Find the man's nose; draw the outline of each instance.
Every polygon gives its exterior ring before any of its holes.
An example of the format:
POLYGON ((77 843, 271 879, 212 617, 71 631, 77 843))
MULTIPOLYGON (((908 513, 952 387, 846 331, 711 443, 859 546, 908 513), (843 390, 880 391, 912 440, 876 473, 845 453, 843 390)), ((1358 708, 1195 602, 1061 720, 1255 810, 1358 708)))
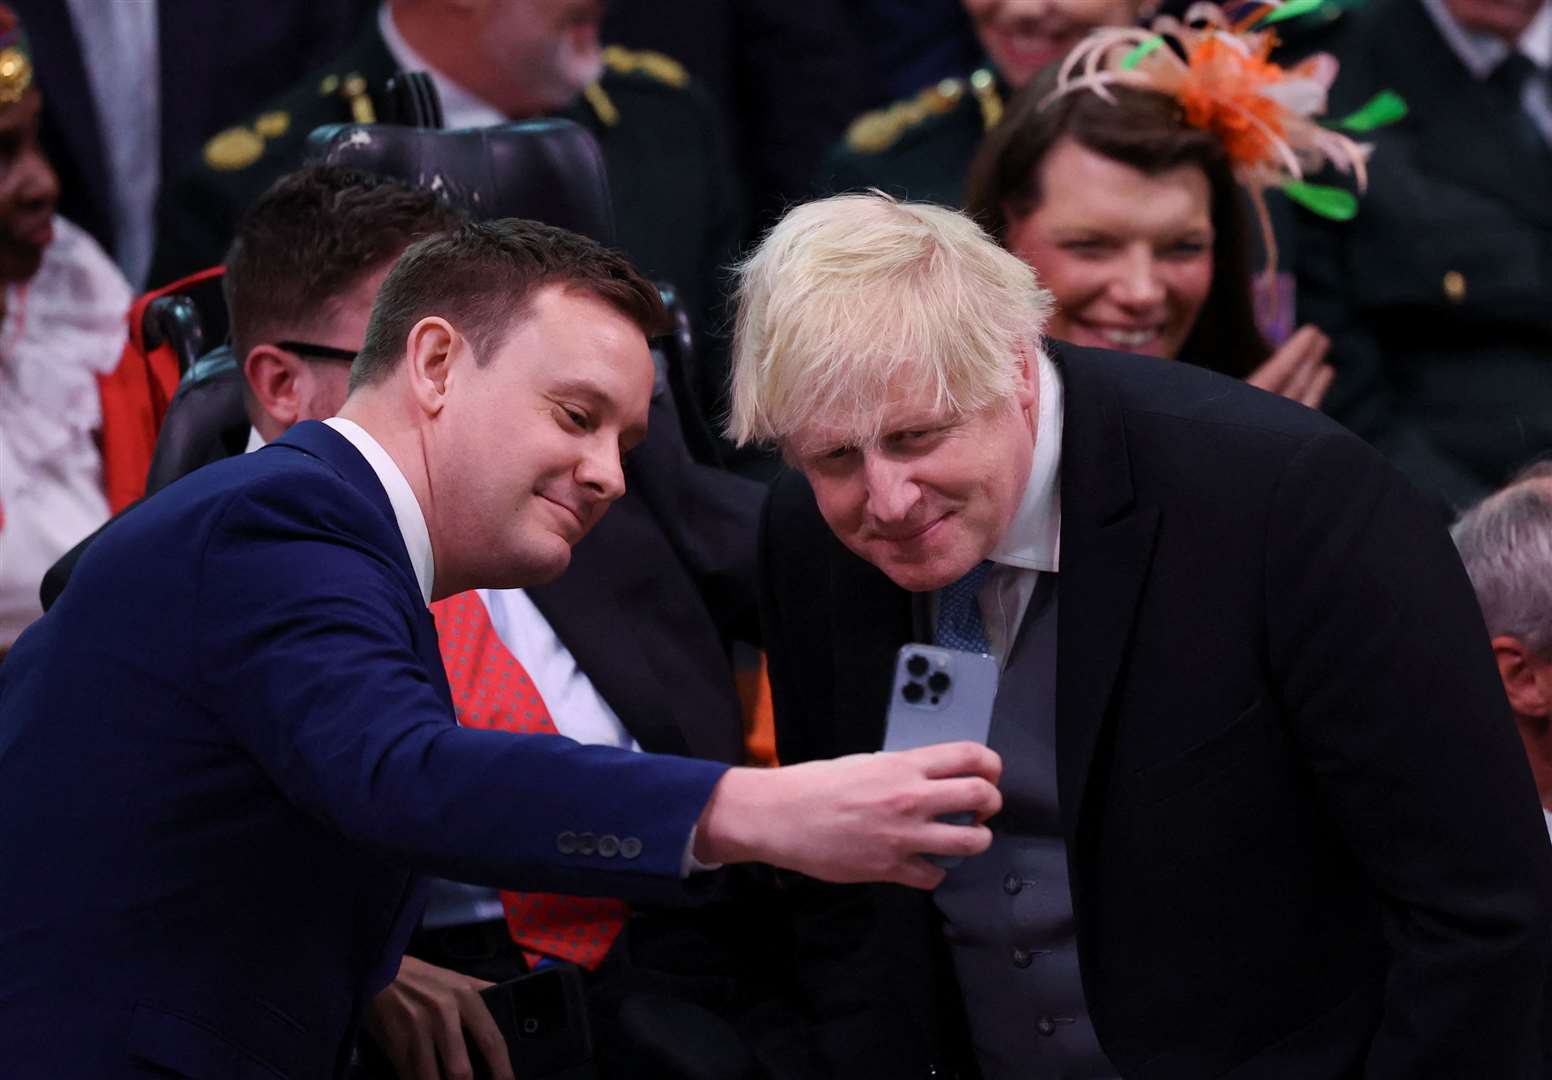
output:
POLYGON ((909 463, 892 460, 885 454, 865 450, 863 470, 869 512, 875 519, 885 522, 894 522, 906 519, 920 499, 920 488, 913 478, 909 463))
POLYGON ((617 445, 610 439, 598 438, 580 462, 575 474, 577 481, 604 501, 614 501, 624 494, 625 486, 622 458, 617 445))

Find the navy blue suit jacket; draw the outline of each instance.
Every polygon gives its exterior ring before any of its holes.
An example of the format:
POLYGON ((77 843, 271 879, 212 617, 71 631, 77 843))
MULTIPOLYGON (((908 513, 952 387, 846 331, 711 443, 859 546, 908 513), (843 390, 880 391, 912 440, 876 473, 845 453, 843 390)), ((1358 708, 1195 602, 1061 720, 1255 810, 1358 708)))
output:
POLYGON ((19 640, 0 677, 0 1055, 9 1076, 125 1076, 170 1069, 187 1076, 322 1076, 338 1070, 365 1002, 389 980, 422 904, 417 870, 466 881, 579 894, 616 893, 636 900, 676 892, 686 839, 724 765, 583 747, 566 740, 457 728, 434 634, 384 491, 362 456, 327 426, 308 422, 265 451, 210 465, 151 499, 100 537, 78 565, 71 590, 19 640), (636 858, 560 852, 563 831, 638 837, 636 858))

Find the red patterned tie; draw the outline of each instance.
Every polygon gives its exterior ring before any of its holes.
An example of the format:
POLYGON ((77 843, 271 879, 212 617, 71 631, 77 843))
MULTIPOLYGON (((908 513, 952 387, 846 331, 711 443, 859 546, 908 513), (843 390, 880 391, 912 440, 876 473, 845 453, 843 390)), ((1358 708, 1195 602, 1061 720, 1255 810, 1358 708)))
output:
MULTIPOLYGON (((465 727, 497 729, 526 734, 555 734, 557 730, 543 700, 520 662, 509 652, 493 628, 482 600, 475 592, 464 592, 432 604, 442 655, 459 721, 465 727)), ((629 907, 616 899, 502 891, 501 896, 512 938, 523 947, 532 966, 543 956, 568 960, 591 970, 597 967, 622 929, 629 907)))

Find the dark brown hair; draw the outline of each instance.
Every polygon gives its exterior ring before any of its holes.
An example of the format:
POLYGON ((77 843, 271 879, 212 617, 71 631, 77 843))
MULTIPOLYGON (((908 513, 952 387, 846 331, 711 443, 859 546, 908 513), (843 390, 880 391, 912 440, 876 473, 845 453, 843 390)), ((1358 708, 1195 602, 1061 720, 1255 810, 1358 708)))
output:
POLYGON ((567 230, 523 219, 511 218, 486 222, 470 222, 453 231, 418 242, 405 252, 383 283, 373 309, 362 348, 350 373, 351 389, 374 382, 393 370, 402 359, 409 330, 421 319, 434 315, 448 319, 470 342, 478 364, 488 363, 505 332, 526 313, 535 293, 545 285, 559 284, 595 295, 637 325, 648 338, 668 331, 669 321, 656 287, 639 273, 624 255, 567 230))
POLYGON ((269 340, 308 336, 324 318, 327 306, 350 291, 367 276, 394 259, 415 240, 455 227, 464 217, 430 192, 342 166, 313 165, 284 176, 265 192, 242 217, 225 261, 223 288, 229 310, 234 348, 239 361, 256 345, 269 340))
POLYGON ((1075 91, 1042 105, 1055 87, 1058 64, 1049 67, 1015 94, 1002 121, 986 137, 971 166, 965 200, 966 210, 1005 247, 1010 215, 1022 217, 1038 207, 1042 199, 1040 167, 1045 157, 1063 137, 1089 150, 1153 176, 1181 165, 1197 165, 1209 182, 1214 272, 1208 296, 1181 350, 1180 359, 1243 378, 1272 351, 1256 327, 1252 295, 1251 236, 1241 194, 1220 141, 1209 132, 1188 125, 1177 102, 1166 94, 1123 87, 1114 87, 1115 104, 1087 90, 1075 91))

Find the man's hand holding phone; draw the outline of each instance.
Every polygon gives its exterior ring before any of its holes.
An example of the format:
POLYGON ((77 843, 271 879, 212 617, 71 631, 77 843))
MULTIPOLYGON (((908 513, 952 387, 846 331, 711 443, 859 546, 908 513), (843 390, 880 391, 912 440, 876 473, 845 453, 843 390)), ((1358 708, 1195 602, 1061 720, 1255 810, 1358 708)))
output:
POLYGON ((1002 760, 984 745, 958 741, 903 751, 864 754, 773 769, 734 768, 723 776, 704 811, 697 830, 695 857, 706 864, 760 861, 833 882, 892 882, 930 890, 942 881, 944 870, 928 862, 924 855, 965 857, 986 850, 992 837, 984 822, 1002 807, 997 785, 1002 760), (973 814, 970 824, 952 824, 938 819, 954 812, 973 814))

